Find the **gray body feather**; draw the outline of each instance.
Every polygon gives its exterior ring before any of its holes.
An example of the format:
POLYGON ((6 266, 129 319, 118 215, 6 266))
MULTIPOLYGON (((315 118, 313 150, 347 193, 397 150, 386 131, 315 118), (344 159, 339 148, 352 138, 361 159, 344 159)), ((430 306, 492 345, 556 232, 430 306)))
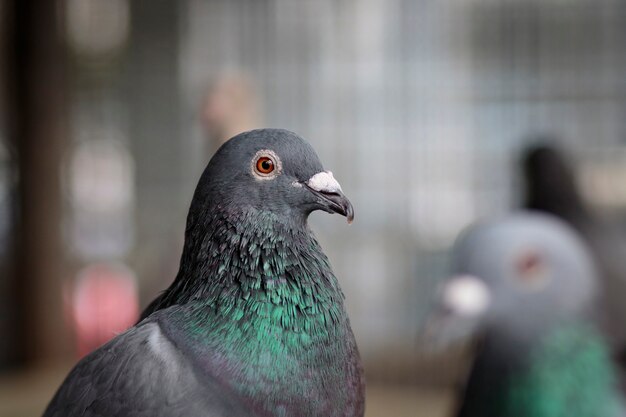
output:
POLYGON ((236 397, 208 375, 198 372, 191 362, 183 356, 176 344, 163 333, 157 320, 162 316, 159 312, 81 360, 69 375, 54 397, 43 417, 115 417, 197 417, 234 417, 251 415, 236 397))

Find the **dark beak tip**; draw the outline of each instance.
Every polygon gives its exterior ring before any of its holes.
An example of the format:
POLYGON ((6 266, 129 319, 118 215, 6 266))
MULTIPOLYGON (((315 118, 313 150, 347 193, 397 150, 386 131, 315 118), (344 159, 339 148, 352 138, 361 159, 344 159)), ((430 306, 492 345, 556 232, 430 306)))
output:
POLYGON ((348 204, 345 211, 346 212, 345 215, 346 216, 347 222, 349 225, 353 223, 354 219, 354 211, 352 206, 349 202, 348 204))
POLYGON ((325 202, 324 207, 319 208, 330 213, 336 213, 346 217, 348 224, 352 224, 354 217, 354 210, 352 204, 344 194, 340 191, 325 192, 313 189, 305 183, 304 184, 307 188, 325 202))

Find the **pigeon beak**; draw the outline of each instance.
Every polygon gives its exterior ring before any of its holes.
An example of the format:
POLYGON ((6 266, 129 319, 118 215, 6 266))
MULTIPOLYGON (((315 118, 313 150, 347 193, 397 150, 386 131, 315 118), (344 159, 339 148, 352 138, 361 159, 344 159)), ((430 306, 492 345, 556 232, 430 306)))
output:
POLYGON ((323 204, 326 211, 338 213, 346 217, 349 224, 354 220, 354 211, 351 203, 343 193, 340 185, 333 176, 332 172, 328 171, 324 171, 316 174, 303 183, 305 187, 320 199, 323 204))
POLYGON ((438 348, 447 347, 469 339, 477 335, 482 319, 491 305, 491 292, 483 280, 471 275, 461 275, 449 278, 441 289, 439 301, 427 319, 422 328, 420 337, 425 345, 438 348))
POLYGON ((491 300, 491 293, 484 281, 474 276, 468 275, 460 275, 452 278, 445 284, 442 295, 442 300, 443 304, 448 310, 457 315, 464 317, 476 317, 482 315, 489 307, 491 300))

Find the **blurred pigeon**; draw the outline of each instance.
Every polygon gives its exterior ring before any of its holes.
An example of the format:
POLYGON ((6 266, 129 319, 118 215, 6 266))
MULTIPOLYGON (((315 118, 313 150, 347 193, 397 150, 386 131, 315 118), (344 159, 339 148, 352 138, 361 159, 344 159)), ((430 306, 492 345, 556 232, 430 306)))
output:
POLYGON ((574 170, 565 154, 556 147, 546 144, 532 146, 525 152, 522 162, 525 180, 526 192, 524 204, 525 208, 546 212, 561 218, 577 230, 586 242, 590 249, 597 267, 600 280, 599 296, 597 300, 595 316, 605 336, 610 343, 612 352, 621 367, 622 386, 626 387, 626 307, 623 296, 626 292, 626 239, 619 227, 601 218, 588 205, 579 191, 574 170))
POLYGON ((479 339, 476 355, 457 416, 464 417, 622 417, 623 408, 605 342, 595 329, 588 315, 595 290, 595 277, 592 261, 580 238, 563 222, 551 216, 529 212, 524 212, 477 226, 461 237, 456 246, 454 256, 454 277, 447 281, 443 289, 441 302, 447 313, 447 322, 462 321, 479 339))
POLYGON ((524 208, 547 212, 562 218, 576 227, 581 226, 590 220, 592 216, 579 191, 574 171, 564 153, 553 146, 546 144, 532 146, 525 151, 522 162, 526 191, 524 202, 524 208))
POLYGON ((135 416, 139 417, 292 416, 362 416, 364 412, 364 381, 358 351, 344 306, 344 298, 327 259, 307 224, 308 215, 316 210, 338 213, 352 220, 354 210, 330 171, 325 171, 311 146, 298 136, 285 130, 263 129, 240 134, 223 145, 211 160, 201 178, 190 207, 180 270, 173 284, 148 307, 140 323, 83 359, 71 372, 52 400, 44 416, 135 416))

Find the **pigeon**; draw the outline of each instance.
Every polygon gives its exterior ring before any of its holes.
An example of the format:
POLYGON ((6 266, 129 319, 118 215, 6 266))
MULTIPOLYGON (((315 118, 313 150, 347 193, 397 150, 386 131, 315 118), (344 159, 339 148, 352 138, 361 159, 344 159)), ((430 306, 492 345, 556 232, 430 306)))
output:
POLYGON ((621 389, 626 392, 626 309, 622 294, 626 293, 626 239, 620 227, 600 217, 585 200, 578 186, 574 169, 563 151, 544 140, 545 144, 535 145, 526 150, 522 159, 522 168, 525 180, 525 193, 523 206, 528 209, 549 213, 562 219, 571 225, 583 238, 590 249, 595 262, 600 280, 599 292, 595 305, 594 317, 611 347, 612 355, 620 367, 621 389))
POLYGON ((190 206, 179 272, 171 285, 149 305, 139 323, 81 360, 69 374, 49 404, 43 417, 106 416, 144 417, 337 416, 364 416, 364 376, 358 350, 344 305, 344 296, 327 258, 307 224, 309 213, 318 210, 341 214, 351 222, 354 216, 353 208, 332 173, 325 170, 312 147, 296 134, 280 129, 260 129, 239 134, 225 143, 212 158, 201 177, 190 206))
POLYGON ((530 211, 515 213, 474 226, 458 240, 453 253, 453 275, 443 286, 440 303, 441 326, 454 322, 477 338, 476 352, 458 411, 457 417, 617 417, 625 414, 607 344, 589 319, 589 312, 596 290, 597 279, 589 252, 577 234, 562 221, 552 216, 530 211))
POLYGON ((583 228, 593 217, 579 190, 575 174, 567 157, 561 150, 554 146, 547 144, 534 145, 525 150, 521 161, 523 174, 525 181, 525 192, 523 205, 525 209, 547 212, 561 218, 576 228, 583 228))

